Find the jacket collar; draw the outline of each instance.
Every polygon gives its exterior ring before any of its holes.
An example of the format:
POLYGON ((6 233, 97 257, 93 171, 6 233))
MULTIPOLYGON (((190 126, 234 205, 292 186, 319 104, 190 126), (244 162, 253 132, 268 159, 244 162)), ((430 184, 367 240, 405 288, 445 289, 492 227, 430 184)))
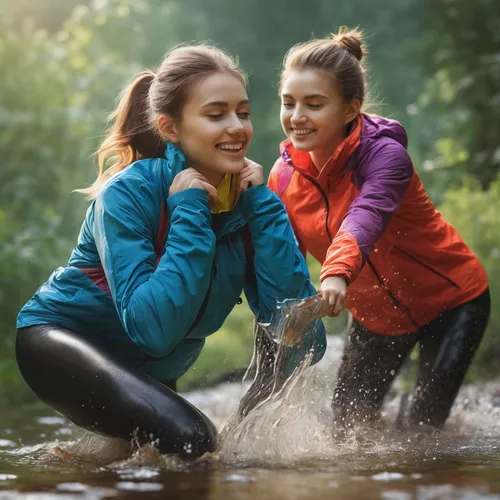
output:
POLYGON ((172 174, 172 179, 180 172, 188 167, 187 160, 185 156, 179 148, 170 142, 167 142, 165 149, 164 156, 168 163, 168 166, 172 174))
POLYGON ((324 179, 339 172, 346 166, 347 162, 360 143, 361 133, 363 126, 363 118, 361 114, 351 126, 347 136, 337 148, 333 155, 323 167, 319 173, 313 164, 309 153, 295 149, 290 139, 285 140, 280 146, 282 159, 293 166, 302 173, 314 176, 319 180, 324 179))
MULTIPOLYGON (((212 214, 213 227, 217 238, 219 238, 226 234, 233 232, 246 223, 239 205, 239 200, 235 200, 235 205, 231 210, 225 211, 218 214, 212 214)), ((168 142, 165 149, 165 158, 173 180, 176 175, 188 167, 187 159, 181 150, 172 143, 168 142)), ((168 195, 169 186, 166 186, 166 199, 168 195)))

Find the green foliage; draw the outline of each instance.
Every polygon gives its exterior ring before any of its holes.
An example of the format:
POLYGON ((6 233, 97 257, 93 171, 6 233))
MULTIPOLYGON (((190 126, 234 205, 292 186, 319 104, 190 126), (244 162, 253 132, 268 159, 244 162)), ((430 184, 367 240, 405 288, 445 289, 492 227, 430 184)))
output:
POLYGON ((436 122, 429 122, 431 132, 439 137, 449 137, 456 154, 451 162, 441 160, 442 154, 431 152, 429 167, 434 168, 441 166, 448 167, 445 177, 449 180, 465 173, 474 174, 484 189, 496 177, 500 169, 500 150, 498 140, 498 117, 500 109, 500 4, 495 0, 484 0, 472 2, 465 0, 425 0, 419 13, 422 25, 427 28, 420 51, 422 67, 430 77, 419 103, 420 108, 432 113, 436 118, 436 122))
POLYGON ((449 190, 445 195, 443 203, 440 208, 444 216, 457 228, 468 245, 472 248, 483 264, 488 274, 492 303, 492 309, 488 328, 474 363, 472 372, 475 377, 482 377, 499 373, 498 362, 500 358, 500 311, 497 305, 500 297, 500 176, 490 184, 489 189, 485 191, 480 189, 477 182, 470 179, 461 187, 449 190))
MULTIPOLYGON (((18 391, 19 379, 13 358, 13 338, 15 318, 20 307, 57 266, 66 264, 86 208, 83 198, 70 192, 93 181, 92 156, 103 133, 107 116, 120 89, 140 70, 156 67, 165 52, 178 43, 210 40, 238 57, 248 76, 255 134, 249 156, 271 169, 283 136, 279 122, 278 76, 282 59, 289 46, 314 36, 321 38, 341 25, 360 26, 366 33, 369 46, 368 67, 374 102, 381 113, 401 120, 409 132, 411 154, 433 198, 440 201, 453 180, 455 187, 445 198, 443 209, 484 261, 493 282, 499 271, 495 259, 493 198, 497 183, 484 193, 468 185, 460 189, 460 178, 467 169, 486 186, 498 169, 499 155, 497 151, 499 91, 499 15, 495 0, 468 3, 463 0, 425 0, 383 0, 371 3, 361 0, 340 3, 327 0, 230 2, 226 0, 69 0, 50 0, 34 5, 26 0, 15 3, 0 0, 4 15, 0 21, 0 123, 0 308, 1 396, 24 398, 27 391, 18 391), (424 36, 425 58, 418 60, 424 36), (23 18, 29 11, 33 24, 23 18), (489 216, 481 215, 483 205, 489 216)), ((215 380, 218 373, 246 367, 252 351, 252 317, 245 303, 235 309, 220 332, 210 338, 194 369, 183 380, 184 388, 215 380)), ((484 353, 495 352, 494 338, 500 319, 493 316, 484 353)), ((341 331, 346 317, 326 321, 330 332, 341 331)), ((319 265, 310 261, 311 272, 317 284, 319 265)))
POLYGON ((12 371, 12 338, 17 312, 26 300, 58 265, 64 264, 63 254, 67 256, 74 243, 84 206, 71 191, 75 184, 82 181, 83 168, 88 162, 88 145, 85 139, 92 131, 92 118, 83 109, 76 106, 71 87, 71 71, 51 37, 27 23, 19 30, 10 30, 8 26, 1 26, 0 56, 0 154, 3 163, 0 172, 0 329, 9 359, 0 365, 0 377, 3 389, 15 381, 12 371))
POLYGON ((277 0, 270 5, 267 1, 259 0, 234 4, 224 0, 152 0, 148 1, 122 0, 100 0, 89 7, 79 6, 65 26, 70 30, 69 40, 78 46, 78 58, 85 56, 87 68, 98 68, 99 82, 105 82, 108 90, 98 87, 91 98, 105 109, 109 109, 117 88, 108 86, 108 73, 120 69, 128 80, 137 71, 147 68, 154 69, 168 49, 180 43, 211 41, 234 55, 238 55, 242 66, 249 76, 249 92, 252 103, 252 119, 255 130, 250 152, 250 157, 263 164, 268 173, 277 156, 279 143, 283 138, 279 120, 278 82, 282 58, 291 46, 312 36, 323 37, 343 24, 355 26, 361 23, 367 35, 371 52, 369 58, 369 78, 373 83, 374 101, 383 112, 404 120, 407 116, 406 105, 417 99, 423 81, 418 68, 411 60, 403 57, 404 50, 410 50, 419 28, 414 16, 408 15, 418 4, 416 0, 385 0, 391 8, 385 10, 360 0, 344 4, 335 4, 326 0, 316 0, 306 3, 296 2, 292 9, 289 1, 277 0), (387 72, 384 67, 398 64, 399 72, 387 72))

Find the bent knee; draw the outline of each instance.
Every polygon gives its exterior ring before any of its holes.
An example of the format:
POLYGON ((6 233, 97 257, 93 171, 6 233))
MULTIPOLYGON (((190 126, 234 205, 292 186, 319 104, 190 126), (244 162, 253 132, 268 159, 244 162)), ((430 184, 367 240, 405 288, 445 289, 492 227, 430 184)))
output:
POLYGON ((207 418, 198 419, 189 426, 184 428, 175 439, 174 449, 172 450, 168 444, 160 439, 158 443, 160 453, 173 453, 178 454, 181 458, 189 460, 197 459, 207 452, 211 453, 215 451, 217 443, 217 430, 211 421, 207 418))
POLYGON ((215 451, 217 443, 217 434, 215 427, 204 424, 193 430, 193 432, 183 436, 181 444, 182 448, 179 453, 184 459, 195 459, 200 457, 207 452, 211 453, 215 451))

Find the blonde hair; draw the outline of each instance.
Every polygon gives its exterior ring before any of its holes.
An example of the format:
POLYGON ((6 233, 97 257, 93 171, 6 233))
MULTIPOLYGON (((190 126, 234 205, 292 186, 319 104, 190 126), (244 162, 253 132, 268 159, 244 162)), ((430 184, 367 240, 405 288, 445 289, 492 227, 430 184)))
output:
POLYGON ((188 98, 189 89, 203 78, 215 73, 225 72, 235 76, 246 86, 246 78, 234 60, 218 48, 205 44, 176 47, 168 52, 156 72, 146 71, 139 74, 119 96, 117 108, 108 116, 112 124, 96 154, 98 162, 98 177, 89 188, 75 190, 85 194, 88 199, 94 199, 103 185, 108 179, 139 159, 163 157, 165 145, 165 141, 160 134, 156 124, 159 116, 165 115, 177 120, 181 119, 182 109, 188 98))

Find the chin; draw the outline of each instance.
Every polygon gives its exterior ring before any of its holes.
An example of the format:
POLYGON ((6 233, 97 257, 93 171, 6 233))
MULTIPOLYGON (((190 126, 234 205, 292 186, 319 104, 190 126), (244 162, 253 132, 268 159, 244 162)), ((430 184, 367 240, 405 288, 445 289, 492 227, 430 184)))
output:
POLYGON ((314 146, 315 145, 300 141, 296 141, 292 139, 291 140, 292 144, 296 150, 306 152, 312 151, 314 148, 314 146))
POLYGON ((245 165, 243 158, 241 161, 237 161, 220 165, 219 164, 218 168, 222 173, 237 174, 241 173, 245 165))

